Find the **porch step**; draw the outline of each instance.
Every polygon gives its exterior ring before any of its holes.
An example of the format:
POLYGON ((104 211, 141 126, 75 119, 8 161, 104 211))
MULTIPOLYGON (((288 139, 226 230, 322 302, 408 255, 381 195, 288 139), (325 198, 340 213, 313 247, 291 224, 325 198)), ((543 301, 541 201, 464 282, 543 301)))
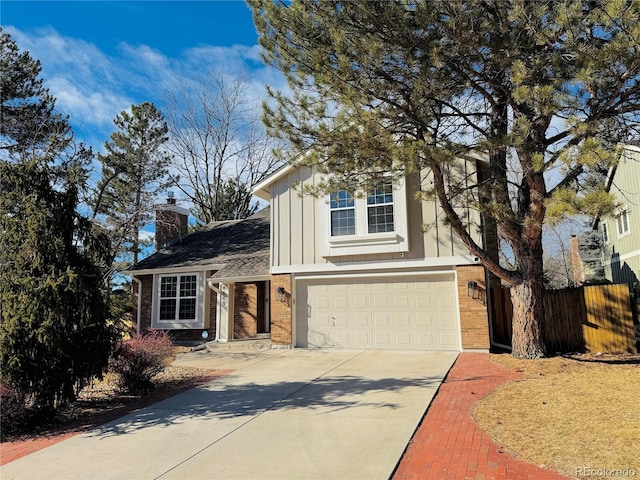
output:
POLYGON ((222 350, 229 351, 227 350, 237 351, 263 349, 271 349, 271 340, 269 336, 261 338, 260 337, 253 339, 235 340, 227 342, 216 342, 214 341, 205 343, 204 346, 206 349, 211 351, 222 350))

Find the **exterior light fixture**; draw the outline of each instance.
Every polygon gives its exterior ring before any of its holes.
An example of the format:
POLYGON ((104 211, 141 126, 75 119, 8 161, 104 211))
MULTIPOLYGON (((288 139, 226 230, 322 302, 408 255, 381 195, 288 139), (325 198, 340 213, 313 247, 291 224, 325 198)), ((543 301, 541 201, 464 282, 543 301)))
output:
POLYGON ((278 287, 276 293, 276 299, 281 302, 284 302, 285 300, 285 292, 284 287, 278 287))
POLYGON ((477 282, 473 281, 469 281, 467 285, 468 295, 468 297, 476 299, 479 297, 479 291, 477 282))

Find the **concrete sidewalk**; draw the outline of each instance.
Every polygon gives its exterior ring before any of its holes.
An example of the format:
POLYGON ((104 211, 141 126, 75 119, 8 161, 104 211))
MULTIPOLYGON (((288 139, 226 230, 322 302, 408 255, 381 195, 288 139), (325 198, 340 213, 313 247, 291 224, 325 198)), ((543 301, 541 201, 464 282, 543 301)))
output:
POLYGON ((1 479, 154 479, 158 478, 193 479, 388 479, 395 467, 440 383, 455 360, 458 353, 429 352, 349 351, 318 351, 295 349, 226 354, 193 352, 180 357, 176 363, 207 368, 232 369, 234 373, 7 464, 0 469, 1 479))

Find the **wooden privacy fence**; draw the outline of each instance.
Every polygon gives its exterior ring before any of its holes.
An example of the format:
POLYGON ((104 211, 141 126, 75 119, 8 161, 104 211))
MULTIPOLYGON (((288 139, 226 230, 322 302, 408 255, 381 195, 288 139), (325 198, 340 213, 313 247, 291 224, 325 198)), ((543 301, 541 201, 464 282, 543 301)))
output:
MULTIPOLYGON (((544 338, 548 352, 636 353, 636 347, 633 322, 628 288, 626 284, 569 288, 561 290, 546 290, 544 299, 545 311, 544 338)), ((509 288, 493 287, 491 291, 493 338, 496 343, 511 346, 513 308, 509 288)))

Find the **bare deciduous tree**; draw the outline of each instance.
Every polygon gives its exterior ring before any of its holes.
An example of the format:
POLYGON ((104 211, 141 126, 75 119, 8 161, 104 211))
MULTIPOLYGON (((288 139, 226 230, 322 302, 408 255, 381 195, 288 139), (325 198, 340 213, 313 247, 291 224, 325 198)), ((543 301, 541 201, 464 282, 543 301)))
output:
POLYGON ((260 120, 260 105, 258 99, 251 96, 248 83, 241 77, 230 77, 215 71, 210 77, 191 82, 184 81, 176 85, 165 93, 165 109, 170 131, 169 148, 174 158, 172 176, 176 186, 192 205, 192 211, 199 221, 205 223, 220 220, 244 218, 255 211, 256 205, 251 205, 253 187, 278 168, 279 164, 272 154, 273 141, 268 139, 260 120))

